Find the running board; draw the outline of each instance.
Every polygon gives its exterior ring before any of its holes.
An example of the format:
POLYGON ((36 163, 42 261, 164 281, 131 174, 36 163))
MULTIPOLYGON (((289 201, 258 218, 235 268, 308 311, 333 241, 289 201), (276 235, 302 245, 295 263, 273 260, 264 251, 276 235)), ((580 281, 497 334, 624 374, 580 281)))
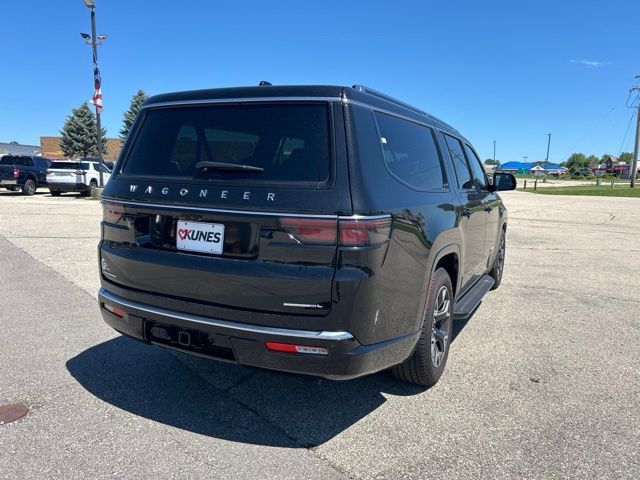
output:
POLYGON ((480 305, 483 298, 495 283, 494 279, 488 275, 484 275, 481 279, 477 281, 475 285, 461 298, 457 300, 454 306, 454 320, 467 320, 473 315, 480 305))

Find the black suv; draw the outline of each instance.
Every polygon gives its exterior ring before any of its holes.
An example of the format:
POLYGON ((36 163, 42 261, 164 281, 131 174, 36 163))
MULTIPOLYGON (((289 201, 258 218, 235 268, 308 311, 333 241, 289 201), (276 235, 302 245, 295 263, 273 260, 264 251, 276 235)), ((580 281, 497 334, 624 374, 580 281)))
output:
POLYGON ((0 158, 0 186, 12 191, 16 191, 21 189, 23 194, 29 196, 34 195, 38 187, 46 185, 46 180, 47 170, 51 163, 48 159, 36 156, 16 155, 5 155, 0 158))
POLYGON ((471 317, 486 292, 500 284, 505 252, 506 210, 496 191, 516 188, 514 176, 501 172, 489 181, 473 148, 458 131, 429 114, 364 86, 264 86, 172 93, 152 97, 143 105, 103 194, 104 215, 99 253, 101 274, 100 307, 104 320, 119 332, 156 345, 231 362, 345 380, 392 367, 399 379, 430 386, 440 378, 447 359, 453 320, 471 317))

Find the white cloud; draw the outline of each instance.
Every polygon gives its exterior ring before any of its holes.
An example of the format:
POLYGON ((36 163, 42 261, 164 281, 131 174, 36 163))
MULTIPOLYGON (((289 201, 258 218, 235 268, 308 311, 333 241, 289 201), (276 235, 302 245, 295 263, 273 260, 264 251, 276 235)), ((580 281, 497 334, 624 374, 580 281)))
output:
POLYGON ((610 64, 610 62, 599 61, 593 60, 581 59, 583 60, 575 60, 573 59, 569 61, 572 63, 584 65, 590 67, 599 67, 601 66, 610 64))

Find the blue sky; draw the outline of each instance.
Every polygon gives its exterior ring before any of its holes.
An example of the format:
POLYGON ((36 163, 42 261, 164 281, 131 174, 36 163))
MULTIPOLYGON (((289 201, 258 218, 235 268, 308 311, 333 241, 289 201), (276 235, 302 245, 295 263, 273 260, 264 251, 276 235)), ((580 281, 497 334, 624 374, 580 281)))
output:
MULTIPOLYGON (((632 149, 633 126, 622 143, 632 112, 624 107, 628 92, 640 70, 640 29, 633 27, 640 17, 640 2, 630 0, 602 2, 578 1, 497 2, 363 1, 247 1, 241 2, 96 0, 98 32, 110 35, 99 51, 105 107, 103 121, 110 136, 117 136, 128 101, 139 87, 152 94, 170 91, 255 84, 264 79, 276 84, 365 84, 412 103, 456 126, 473 143, 483 159, 493 156, 493 140, 497 140, 497 158, 504 162, 529 157, 529 161, 545 159, 547 132, 552 132, 550 161, 562 161, 575 150, 598 155, 632 149)), ((78 32, 89 32, 89 12, 81 0, 47 1, 0 0, 2 35, 0 46, 0 140, 38 144, 40 135, 57 135, 69 111, 92 96, 91 51, 82 41, 78 32)))

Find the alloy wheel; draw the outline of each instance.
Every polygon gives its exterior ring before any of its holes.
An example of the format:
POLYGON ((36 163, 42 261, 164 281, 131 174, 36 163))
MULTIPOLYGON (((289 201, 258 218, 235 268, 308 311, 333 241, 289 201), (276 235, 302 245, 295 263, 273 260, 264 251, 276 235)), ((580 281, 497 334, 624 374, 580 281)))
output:
POLYGON ((451 296, 448 288, 443 285, 437 292, 433 315, 431 345, 431 359, 434 367, 437 368, 441 365, 445 356, 449 342, 449 334, 451 318, 451 296))

